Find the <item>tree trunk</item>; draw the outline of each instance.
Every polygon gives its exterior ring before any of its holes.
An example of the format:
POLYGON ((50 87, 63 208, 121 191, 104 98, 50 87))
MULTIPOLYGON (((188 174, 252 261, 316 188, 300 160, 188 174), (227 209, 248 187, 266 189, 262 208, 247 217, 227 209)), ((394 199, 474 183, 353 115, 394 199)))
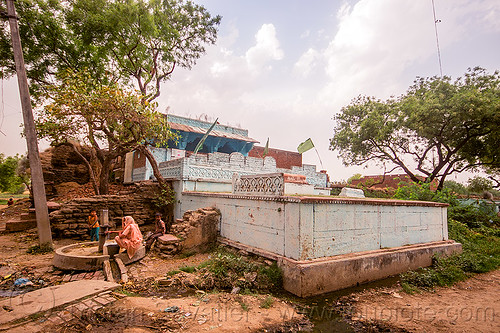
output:
POLYGON ((80 152, 74 144, 70 142, 65 143, 71 146, 75 152, 85 164, 89 173, 91 179, 92 185, 96 195, 100 195, 100 190, 98 185, 97 182, 94 171, 89 161, 80 152))
POLYGON ((161 188, 166 188, 167 186, 166 182, 162 175, 161 174, 158 165, 154 156, 149 150, 147 146, 145 145, 140 145, 138 148, 139 151, 144 154, 150 163, 152 167, 153 170, 153 174, 157 180, 161 188))
POLYGON ((102 162, 102 166, 100 176, 99 186, 99 190, 100 194, 105 195, 109 193, 109 179, 111 164, 112 159, 108 156, 106 156, 102 162))

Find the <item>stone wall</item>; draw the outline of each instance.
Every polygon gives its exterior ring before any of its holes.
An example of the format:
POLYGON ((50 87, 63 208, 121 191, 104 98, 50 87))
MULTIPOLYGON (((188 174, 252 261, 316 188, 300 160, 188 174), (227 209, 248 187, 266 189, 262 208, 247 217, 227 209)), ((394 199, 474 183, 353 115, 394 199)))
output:
POLYGON ((182 252, 202 252, 207 250, 216 243, 218 231, 221 219, 221 213, 217 208, 210 207, 194 210, 190 210, 185 212, 182 219, 177 220, 176 223, 171 226, 170 232, 178 237, 182 240, 182 252))
MULTIPOLYGON (((159 196, 159 186, 151 181, 146 181, 140 183, 127 186, 125 191, 121 191, 119 195, 103 195, 91 197, 74 199, 62 204, 59 210, 50 213, 50 219, 52 231, 56 236, 63 237, 80 238, 84 239, 88 237, 87 219, 92 209, 95 209, 99 216, 102 209, 108 209, 109 220, 110 224, 121 228, 121 218, 128 215, 132 216, 140 226, 148 225, 153 223, 156 210, 152 201, 159 196)), ((172 207, 163 212, 165 221, 171 223, 173 218, 172 211, 172 207)))
MULTIPOLYGON (((56 147, 52 147, 39 154, 42 166, 44 181, 55 185, 67 182, 76 182, 79 184, 86 184, 89 180, 89 174, 87 168, 81 159, 70 146, 64 145, 56 147)), ((90 158, 88 149, 80 148, 81 153, 88 158, 90 158)))

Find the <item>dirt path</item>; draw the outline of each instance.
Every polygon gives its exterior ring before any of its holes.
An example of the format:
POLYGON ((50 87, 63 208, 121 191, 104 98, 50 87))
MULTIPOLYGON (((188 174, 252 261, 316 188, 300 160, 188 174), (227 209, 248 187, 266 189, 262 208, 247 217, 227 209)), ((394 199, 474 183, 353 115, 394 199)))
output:
POLYGON ((365 291, 353 297, 355 302, 355 312, 353 316, 353 321, 378 321, 412 332, 499 332, 500 328, 500 270, 481 274, 448 288, 438 288, 433 292, 425 292, 413 295, 404 294, 400 288, 393 288, 376 291, 365 291))

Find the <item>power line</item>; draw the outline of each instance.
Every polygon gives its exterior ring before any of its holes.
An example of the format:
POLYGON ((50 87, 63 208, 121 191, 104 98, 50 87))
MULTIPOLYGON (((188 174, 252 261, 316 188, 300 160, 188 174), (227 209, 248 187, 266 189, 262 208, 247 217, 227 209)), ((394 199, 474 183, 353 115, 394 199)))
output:
POLYGON ((435 9, 434 0, 432 0, 433 15, 434 19, 435 34, 436 38, 437 50, 439 65, 441 79, 443 75, 442 68, 441 58, 440 51, 438 35, 437 23, 439 23, 442 21, 437 19, 436 18, 436 14, 435 9))

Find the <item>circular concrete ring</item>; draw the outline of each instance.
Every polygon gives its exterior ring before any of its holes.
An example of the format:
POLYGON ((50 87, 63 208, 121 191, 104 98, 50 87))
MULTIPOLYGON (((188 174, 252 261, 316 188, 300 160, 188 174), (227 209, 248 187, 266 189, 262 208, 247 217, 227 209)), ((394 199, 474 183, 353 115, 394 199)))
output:
POLYGON ((77 247, 81 247, 83 245, 90 245, 94 244, 97 246, 99 242, 87 242, 83 243, 79 243, 66 246, 60 248, 56 250, 54 255, 53 262, 53 266, 65 270, 73 270, 94 271, 102 269, 104 260, 109 260, 109 255, 98 255, 92 256, 88 255, 79 255, 71 254, 70 250, 77 247))

